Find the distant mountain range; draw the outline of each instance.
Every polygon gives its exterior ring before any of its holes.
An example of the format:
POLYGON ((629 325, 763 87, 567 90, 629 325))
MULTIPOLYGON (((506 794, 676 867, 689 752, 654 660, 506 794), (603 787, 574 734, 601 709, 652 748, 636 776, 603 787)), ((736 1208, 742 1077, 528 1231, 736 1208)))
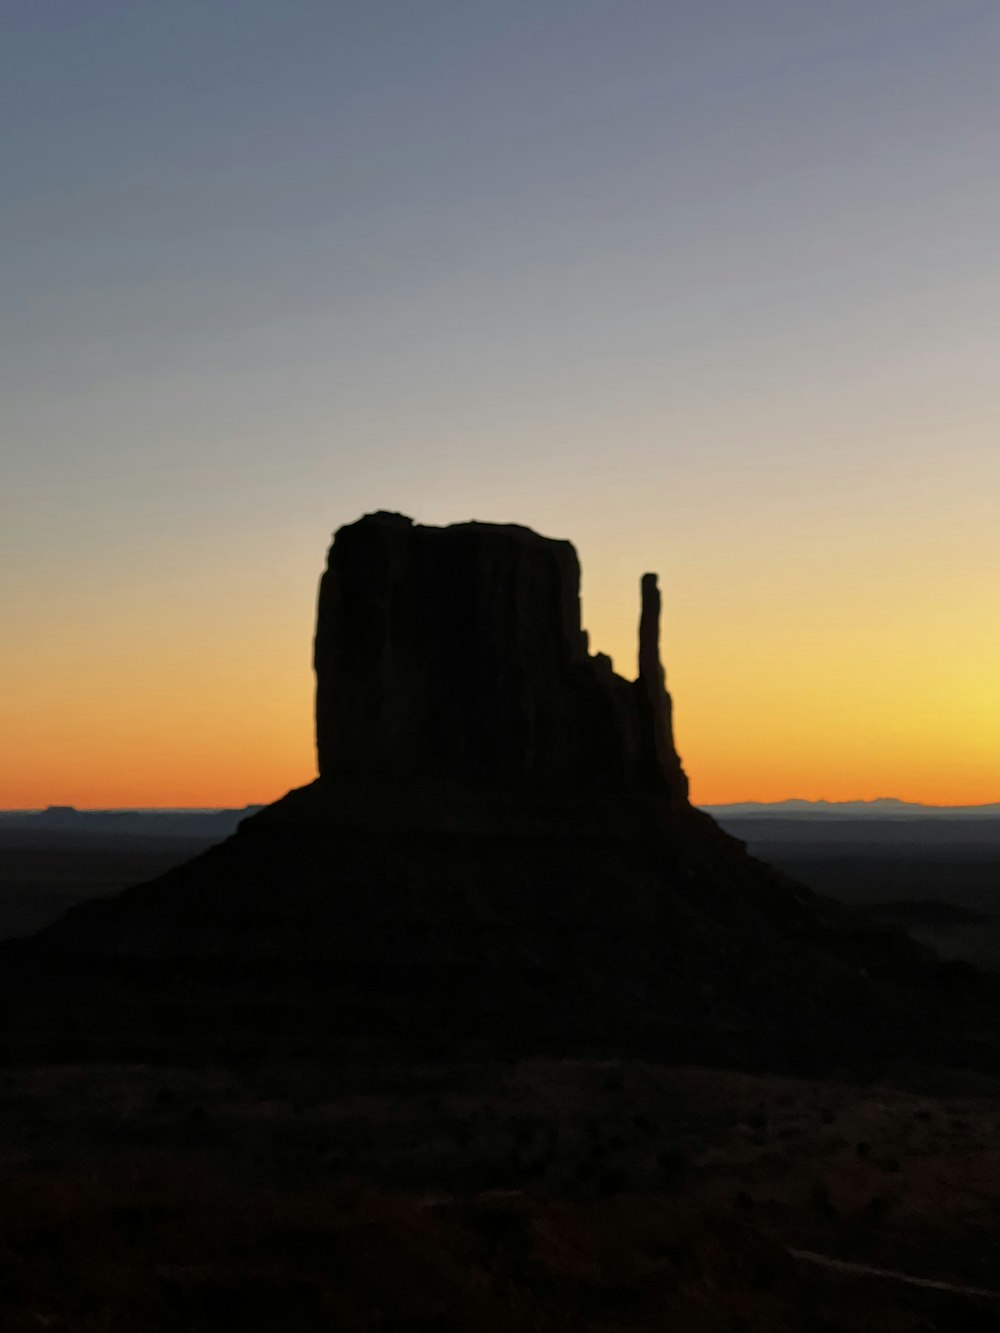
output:
POLYGON ((56 836, 102 834, 191 838, 225 838, 234 832, 240 821, 263 808, 259 805, 250 805, 237 809, 138 809, 80 810, 72 806, 51 806, 42 810, 0 810, 0 830, 15 829, 56 836))
POLYGON ((772 803, 746 802, 700 807, 717 819, 753 818, 863 819, 1000 818, 1000 803, 968 806, 937 806, 905 801, 894 798, 878 798, 866 801, 829 802, 824 800, 812 801, 793 799, 772 803))
MULTIPOLYGON (((62 835, 98 833, 169 837, 228 837, 242 820, 264 808, 258 804, 238 808, 158 808, 83 810, 70 806, 51 806, 42 810, 0 810, 0 830, 20 829, 62 835)), ((795 799, 772 803, 748 802, 701 806, 707 813, 723 822, 747 819, 858 820, 957 819, 1000 819, 1000 803, 971 806, 933 806, 886 797, 867 801, 830 802, 795 799)))

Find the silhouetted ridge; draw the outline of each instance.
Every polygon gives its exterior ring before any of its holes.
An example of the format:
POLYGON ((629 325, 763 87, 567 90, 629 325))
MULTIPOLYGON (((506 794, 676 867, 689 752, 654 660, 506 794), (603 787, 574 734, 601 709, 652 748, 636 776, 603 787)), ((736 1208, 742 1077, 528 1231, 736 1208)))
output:
POLYGON ((468 523, 441 528, 417 525, 399 514, 375 513, 337 531, 320 588, 315 646, 317 743, 322 778, 431 778, 518 789, 538 787, 621 789, 645 787, 667 793, 676 807, 687 803, 687 783, 672 741, 670 704, 659 656, 659 595, 654 574, 643 577, 638 681, 632 683, 614 674, 606 656, 589 657, 587 636, 581 626, 578 558, 570 542, 548 539, 520 526, 468 523))

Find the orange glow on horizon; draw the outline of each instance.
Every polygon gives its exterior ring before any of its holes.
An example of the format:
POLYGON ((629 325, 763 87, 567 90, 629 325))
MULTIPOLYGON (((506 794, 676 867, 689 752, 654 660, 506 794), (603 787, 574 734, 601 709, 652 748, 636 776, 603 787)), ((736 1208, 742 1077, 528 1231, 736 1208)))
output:
MULTIPOLYGON (((664 602, 663 650, 679 748, 697 804, 800 799, 851 800, 890 797, 942 806, 1000 802, 1000 628, 980 611, 994 594, 988 570, 934 568, 935 583, 904 549, 895 563, 841 558, 833 580, 802 555, 786 567, 775 549, 742 563, 728 550, 714 564, 688 565, 657 536, 654 564, 642 549, 584 551, 584 615, 593 651, 610 651, 620 675, 634 676, 640 572, 659 565, 664 602)), ((312 729, 313 681, 309 658, 315 586, 295 565, 266 581, 237 572, 226 585, 204 585, 187 595, 152 599, 141 574, 126 583, 121 603, 102 616, 79 598, 26 614, 27 630, 6 655, 0 676, 0 722, 8 761, 0 775, 0 808, 26 808, 68 803, 80 808, 240 806, 269 801, 316 775, 312 729)))
MULTIPOLYGON (((717 638, 702 634, 698 652, 682 651, 684 633, 667 661, 678 745, 697 804, 788 799, 859 800, 887 796, 941 806, 989 803, 1000 799, 997 771, 1000 726, 990 663, 945 675, 928 659, 918 671, 889 653, 883 626, 879 672, 864 669, 872 657, 845 640, 837 654, 817 652, 800 625, 782 644, 765 634, 756 646, 742 641, 738 657, 717 638)), ((248 644, 245 653, 223 653, 228 662, 193 655, 182 673, 139 672, 140 689, 130 669, 115 673, 102 660, 89 680, 76 676, 76 695, 55 706, 59 691, 42 675, 22 688, 16 716, 5 725, 8 750, 21 758, 0 777, 0 807, 26 809, 66 803, 82 808, 149 807, 235 807, 268 801, 316 776, 312 732, 313 682, 300 654, 293 667, 252 655, 248 644)), ((624 652, 615 666, 630 675, 624 652)))

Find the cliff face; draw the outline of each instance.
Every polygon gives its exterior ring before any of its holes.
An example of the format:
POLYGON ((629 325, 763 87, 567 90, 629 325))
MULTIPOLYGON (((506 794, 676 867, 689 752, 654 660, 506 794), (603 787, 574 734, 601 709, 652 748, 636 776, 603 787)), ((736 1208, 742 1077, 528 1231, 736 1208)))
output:
POLYGON ((547 539, 519 526, 469 523, 443 528, 423 527, 400 515, 377 512, 337 531, 321 584, 315 644, 317 745, 321 778, 435 778, 517 789, 552 786, 614 790, 643 788, 661 791, 678 807, 687 803, 687 784, 672 739, 670 704, 658 651, 660 601, 654 574, 643 577, 638 680, 631 683, 614 674, 606 657, 589 655, 580 615, 579 564, 571 543, 547 539))

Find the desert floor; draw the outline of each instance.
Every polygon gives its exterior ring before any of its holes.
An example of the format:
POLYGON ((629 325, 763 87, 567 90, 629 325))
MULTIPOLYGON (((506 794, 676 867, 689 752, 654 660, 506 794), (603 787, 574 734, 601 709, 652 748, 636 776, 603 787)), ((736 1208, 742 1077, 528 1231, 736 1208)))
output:
POLYGON ((893 1087, 836 1079, 818 1082, 627 1062, 567 1062, 351 1065, 273 1059, 229 1068, 71 1065, 0 1070, 0 1326, 8 1330, 281 1329, 816 1329, 1000 1329, 1000 1299, 954 1290, 1000 1287, 1000 1084, 931 1070, 890 1071, 893 1087), (938 1288, 817 1263, 803 1251, 943 1284, 938 1288))

